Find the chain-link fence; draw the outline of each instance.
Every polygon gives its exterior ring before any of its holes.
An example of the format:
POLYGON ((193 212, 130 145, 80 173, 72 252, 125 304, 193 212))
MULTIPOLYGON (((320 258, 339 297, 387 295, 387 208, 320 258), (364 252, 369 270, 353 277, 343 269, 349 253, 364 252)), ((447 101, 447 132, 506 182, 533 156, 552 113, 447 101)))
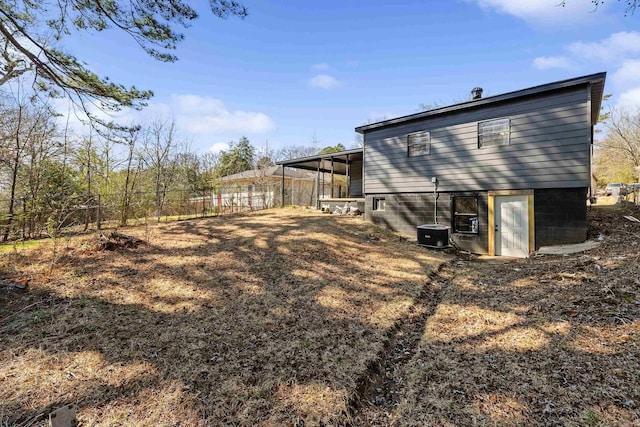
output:
MULTIPOLYGON (((222 215, 270 208, 283 205, 282 185, 270 184, 268 185, 236 185, 214 190, 150 192, 134 192, 127 194, 72 195, 60 200, 48 198, 32 199, 28 197, 15 198, 13 202, 7 199, 0 199, 0 239, 5 240, 30 239, 128 225, 222 215)), ((284 187, 284 204, 312 205, 314 201, 313 185, 292 187, 288 185, 284 187)))

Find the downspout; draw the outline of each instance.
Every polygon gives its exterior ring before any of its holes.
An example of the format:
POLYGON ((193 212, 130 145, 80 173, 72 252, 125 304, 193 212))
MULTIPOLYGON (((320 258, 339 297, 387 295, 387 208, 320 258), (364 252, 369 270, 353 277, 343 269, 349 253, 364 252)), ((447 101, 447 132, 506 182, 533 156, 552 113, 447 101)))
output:
POLYGON ((437 201, 439 197, 439 194, 437 190, 438 183, 437 181, 437 177, 432 177, 432 182, 434 185, 434 224, 438 224, 437 219, 437 201))

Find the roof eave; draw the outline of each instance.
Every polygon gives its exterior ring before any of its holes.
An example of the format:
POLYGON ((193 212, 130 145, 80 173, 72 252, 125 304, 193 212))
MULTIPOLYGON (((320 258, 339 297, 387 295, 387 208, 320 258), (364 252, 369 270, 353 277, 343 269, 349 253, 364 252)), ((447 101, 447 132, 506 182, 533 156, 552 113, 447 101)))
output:
POLYGON ((364 132, 382 128, 438 115, 450 113, 494 103, 501 102, 517 98, 586 84, 590 84, 592 88, 592 122, 594 125, 597 120, 593 121, 593 111, 597 105, 598 115, 600 108, 606 75, 606 71, 589 75, 545 84, 507 93, 469 101, 449 106, 423 112, 417 113, 354 128, 356 132, 363 134, 364 132))

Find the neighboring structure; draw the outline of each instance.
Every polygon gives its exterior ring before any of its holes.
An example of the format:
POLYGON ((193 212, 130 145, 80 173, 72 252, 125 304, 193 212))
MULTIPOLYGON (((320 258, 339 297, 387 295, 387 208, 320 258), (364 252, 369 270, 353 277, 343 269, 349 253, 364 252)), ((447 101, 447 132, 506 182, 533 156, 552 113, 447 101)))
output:
MULTIPOLYGON (((372 222, 415 237, 418 224, 437 223, 451 226, 453 240, 461 247, 476 253, 495 255, 526 256, 540 246, 582 242, 587 238, 587 201, 591 195, 591 168, 593 128, 599 117, 606 73, 598 73, 481 99, 479 90, 471 101, 367 125, 355 129, 364 136, 363 163, 363 184, 365 218, 372 222)), ((282 163, 296 168, 296 160, 282 163)))
POLYGON ((285 203, 306 206, 313 206, 315 201, 315 184, 316 178, 314 174, 304 171, 298 171, 284 168, 284 175, 282 166, 272 166, 264 168, 255 169, 222 177, 220 181, 221 187, 216 193, 217 199, 212 204, 224 208, 237 208, 241 210, 252 209, 264 209, 280 205, 283 201, 282 193, 285 203))
POLYGON ((342 207, 346 201, 353 202, 353 206, 364 212, 363 177, 363 149, 352 149, 340 152, 323 154, 279 162, 278 164, 287 167, 315 172, 316 180, 316 194, 318 194, 316 205, 317 209, 325 208, 332 211, 337 207, 342 207))

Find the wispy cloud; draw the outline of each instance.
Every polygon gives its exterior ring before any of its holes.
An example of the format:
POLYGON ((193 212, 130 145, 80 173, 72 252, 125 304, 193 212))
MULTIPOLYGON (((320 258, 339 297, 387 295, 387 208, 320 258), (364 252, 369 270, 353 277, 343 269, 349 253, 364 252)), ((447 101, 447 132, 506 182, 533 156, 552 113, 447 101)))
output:
POLYGON ((623 92, 619 97, 616 103, 616 108, 622 108, 634 110, 640 108, 640 87, 636 87, 636 88, 623 92))
POLYGON ((596 16, 594 5, 590 2, 577 0, 571 0, 566 2, 564 6, 560 5, 560 0, 466 0, 478 4, 481 8, 513 16, 531 23, 546 25, 560 25, 573 24, 581 22, 591 22, 597 19, 603 19, 601 15, 605 13, 609 4, 601 4, 598 8, 598 13, 601 16, 596 16))
POLYGON ((536 57, 531 64, 536 68, 542 70, 557 68, 569 68, 588 67, 590 71, 602 69, 610 70, 610 78, 606 90, 614 94, 614 101, 616 106, 621 107, 640 106, 640 32, 634 31, 624 31, 613 33, 604 39, 593 41, 578 41, 565 45, 561 55, 536 57))
POLYGON ((566 69, 571 68, 571 63, 566 57, 562 56, 542 56, 534 59, 533 64, 535 68, 542 70, 553 69, 553 68, 566 69))
POLYGON ((311 67, 312 70, 319 71, 323 71, 328 70, 331 68, 329 64, 325 63, 316 63, 318 64, 313 64, 311 67))
POLYGON ((340 82, 334 77, 330 75, 326 74, 318 74, 310 79, 309 82, 310 86, 314 87, 328 90, 337 88, 341 86, 340 82))
POLYGON ((635 59, 629 60, 623 62, 621 66, 615 71, 612 77, 612 81, 617 85, 622 86, 636 85, 640 85, 640 59, 635 59))
POLYGON ((208 134, 212 133, 219 134, 234 132, 239 134, 246 133, 267 133, 275 130, 275 123, 265 113, 240 110, 229 110, 221 100, 210 97, 205 97, 197 95, 173 95, 170 102, 176 118, 186 131, 195 134, 208 134))
POLYGON ((595 62, 608 63, 611 61, 618 61, 623 59, 630 54, 634 55, 640 53, 640 33, 634 31, 630 32, 618 32, 598 42, 575 42, 567 46, 566 50, 576 56, 595 62))
MULTIPOLYGON (((273 120, 266 114, 262 112, 237 109, 230 109, 222 100, 211 97, 192 94, 174 94, 165 102, 151 101, 143 111, 124 110, 116 115, 108 115, 96 109, 92 113, 105 120, 111 120, 124 125, 149 123, 155 119, 175 121, 180 134, 192 141, 195 149, 203 150, 208 149, 218 151, 228 148, 226 143, 211 144, 215 141, 227 141, 236 140, 244 135, 251 138, 261 138, 276 130, 276 126, 273 120)), ((72 115, 70 124, 75 133, 82 134, 88 132, 88 128, 80 122, 84 114, 78 113, 78 117, 72 115)), ((62 102, 56 106, 58 111, 65 113, 69 108, 62 102)))

